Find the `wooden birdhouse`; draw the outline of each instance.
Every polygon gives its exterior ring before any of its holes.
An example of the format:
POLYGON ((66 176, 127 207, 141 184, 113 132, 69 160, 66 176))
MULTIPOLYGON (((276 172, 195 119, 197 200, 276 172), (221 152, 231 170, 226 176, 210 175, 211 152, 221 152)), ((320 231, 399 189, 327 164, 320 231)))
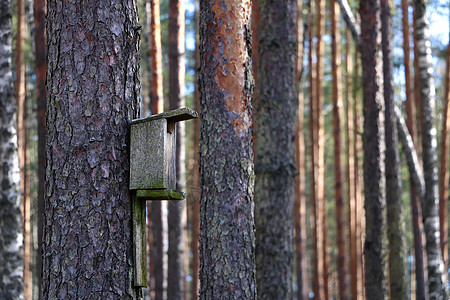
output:
POLYGON ((137 198, 147 198, 147 200, 180 200, 184 199, 184 193, 176 190, 176 123, 182 121, 199 117, 196 111, 186 108, 182 108, 176 110, 170 111, 140 119, 133 120, 131 124, 130 139, 131 150, 130 155, 130 190, 137 190, 137 198))

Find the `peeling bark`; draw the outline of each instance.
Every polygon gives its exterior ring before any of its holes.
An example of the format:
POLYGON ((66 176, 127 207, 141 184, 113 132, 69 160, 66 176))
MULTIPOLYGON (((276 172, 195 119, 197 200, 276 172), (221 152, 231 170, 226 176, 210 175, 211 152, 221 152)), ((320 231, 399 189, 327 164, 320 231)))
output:
POLYGON ((0 265, 0 298, 5 299, 24 299, 24 293, 23 272, 24 268, 23 253, 23 238, 22 219, 20 209, 21 200, 19 191, 20 179, 17 145, 16 119, 17 107, 13 89, 12 68, 12 1, 8 0, 1 0, 0 5, 0 47, 0 99, 0 180, 1 184, 0 195, 0 259, 2 263, 0 265))
POLYGON ((200 175, 201 189, 200 212, 201 225, 200 242, 200 299, 256 299, 253 199, 253 184, 254 180, 252 142, 252 116, 251 101, 254 83, 251 73, 250 55, 251 51, 250 34, 251 2, 201 0, 200 5, 200 67, 199 82, 201 113, 200 175))
POLYGON ((132 204, 129 190, 128 133, 130 121, 139 116, 139 26, 137 22, 136 2, 112 2, 104 0, 79 2, 49 2, 47 23, 48 55, 47 89, 48 93, 47 123, 48 127, 44 240, 43 249, 43 264, 42 299, 86 298, 137 298, 141 292, 132 286, 132 204))

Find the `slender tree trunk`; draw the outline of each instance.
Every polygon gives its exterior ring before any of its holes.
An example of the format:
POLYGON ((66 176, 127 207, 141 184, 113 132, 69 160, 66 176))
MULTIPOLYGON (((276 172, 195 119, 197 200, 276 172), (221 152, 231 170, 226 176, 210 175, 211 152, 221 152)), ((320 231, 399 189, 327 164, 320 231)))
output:
POLYGON ((415 33, 417 45, 417 52, 419 63, 420 84, 421 98, 421 108, 422 118, 421 122, 422 134, 422 152, 425 183, 425 196, 422 207, 423 211, 423 220, 425 232, 428 268, 428 283, 430 299, 446 299, 447 295, 443 261, 440 247, 439 228, 439 199, 438 188, 437 151, 436 128, 434 123, 435 91, 431 65, 431 51, 428 21, 426 14, 426 2, 422 0, 414 0, 416 24, 416 29, 415 33))
MULTIPOLYGON (((416 283, 416 297, 419 299, 426 299, 426 288, 425 281, 426 276, 425 272, 424 255, 424 248, 423 225, 419 211, 421 212, 419 195, 416 187, 410 178, 410 188, 411 198, 412 216, 414 239, 414 244, 416 283)), ((406 122, 411 135, 415 144, 417 145, 416 105, 412 86, 411 64, 410 57, 410 34, 409 15, 408 10, 409 4, 409 0, 402 0, 402 16, 403 40, 405 79, 405 89, 406 99, 405 104, 407 116, 406 122)))
MULTIPOLYGON (((193 200, 192 231, 192 243, 191 247, 192 255, 192 274, 191 295, 191 299, 197 299, 199 294, 199 268, 200 264, 199 257, 199 244, 200 222, 200 173, 199 175, 200 167, 199 147, 200 133, 200 119, 198 118, 194 120, 194 166, 192 171, 193 183, 193 200)), ((195 69, 198 70, 200 66, 199 37, 199 0, 195 0, 195 17, 194 15, 195 23, 195 30, 196 38, 195 36, 196 48, 195 53, 196 65, 195 69)), ((195 84, 195 109, 198 113, 200 110, 200 98, 198 84, 195 84)), ((196 72, 197 78, 198 76, 197 70, 196 72)))
POLYGON ((0 190, 0 259, 2 263, 0 265, 0 273, 2 276, 0 279, 0 298, 5 299, 24 299, 24 283, 23 272, 24 268, 23 253, 23 234, 22 219, 20 209, 21 198, 19 193, 20 183, 20 173, 17 148, 16 114, 17 110, 17 104, 14 96, 12 72, 12 1, 6 0, 0 1, 0 43, 3 47, 0 47, 0 77, 0 160, 1 164, 0 179, 2 186, 0 190))
POLYGON ((108 1, 71 2, 48 2, 47 36, 52 38, 48 41, 48 69, 47 78, 48 98, 47 121, 48 127, 45 217, 44 229, 42 299, 83 298, 137 298, 141 291, 132 287, 132 206, 128 183, 129 171, 127 140, 130 120, 138 116, 140 87, 138 78, 139 70, 139 37, 136 4, 113 4, 108 1))
POLYGON ((298 105, 296 77, 297 63, 297 48, 296 43, 290 43, 297 39, 296 23, 297 19, 297 0, 291 0, 281 3, 274 1, 269 1, 260 6, 259 43, 259 61, 257 89, 258 104, 256 117, 257 129, 255 168, 255 213, 256 235, 256 261, 258 297, 262 299, 288 299, 292 298, 293 244, 293 235, 295 175, 294 139, 298 105))
POLYGON ((38 197, 37 202, 38 246, 36 258, 36 268, 35 272, 37 273, 39 294, 40 294, 42 267, 42 244, 44 205, 45 181, 45 175, 46 159, 45 155, 46 139, 46 116, 47 98, 45 85, 47 68, 46 59, 46 43, 45 26, 46 4, 46 0, 34 0, 35 43, 36 52, 35 61, 36 79, 37 101, 37 119, 38 133, 38 197))
MULTIPOLYGON (((422 123, 421 96, 420 75, 418 47, 417 38, 417 17, 415 11, 416 10, 415 5, 412 5, 413 11, 413 36, 414 50, 413 48, 414 56, 414 98, 417 116, 418 122, 419 124, 423 124, 422 123)), ((422 149, 422 145, 421 141, 422 135, 422 130, 421 126, 416 126, 417 140, 415 145, 418 150, 418 153, 421 157, 422 149)), ((411 1, 412 3, 415 1, 411 1)))
POLYGON ((441 134, 442 138, 441 144, 440 165, 440 180, 439 184, 440 188, 439 193, 440 235, 441 239, 440 240, 441 251, 443 256, 445 281, 443 282, 447 282, 448 258, 448 216, 447 218, 448 210, 449 184, 449 158, 450 154, 449 150, 450 146, 450 104, 449 106, 450 98, 450 42, 447 51, 447 62, 445 78, 445 94, 443 99, 444 103, 443 109, 442 128, 441 134))
POLYGON ((342 138, 343 106, 342 95, 342 83, 340 45, 340 32, 338 28, 338 22, 340 14, 339 4, 333 0, 330 0, 330 9, 332 48, 332 56, 333 98, 333 122, 334 144, 334 165, 335 187, 337 238, 338 253, 337 256, 337 264, 339 287, 339 299, 349 299, 348 264, 346 252, 347 237, 346 236, 346 220, 343 177, 342 138))
POLYGON ((323 265, 323 277, 324 299, 329 299, 329 257, 328 253, 327 204, 325 197, 325 163, 324 159, 325 155, 324 147, 325 143, 323 108, 323 89, 324 69, 323 65, 324 55, 324 43, 323 36, 325 29, 325 16, 326 4, 325 0, 316 0, 316 23, 317 30, 316 35, 317 40, 316 47, 316 87, 316 115, 315 115, 317 142, 317 187, 316 196, 318 208, 318 217, 321 223, 322 237, 322 261, 318 261, 323 265))
MULTIPOLYGON (((165 250, 167 246, 168 235, 167 230, 167 202, 163 201, 151 201, 151 216, 153 228, 153 250, 152 255, 154 267, 154 273, 153 275, 155 283, 154 291, 156 300, 164 299, 167 285, 167 254, 165 250)), ((152 72, 151 77, 150 108, 152 114, 163 113, 163 87, 162 64, 161 41, 160 14, 160 9, 159 0, 150 0, 151 7, 150 56, 151 68, 152 72)))
MULTIPOLYGON (((186 201, 173 201, 168 203, 169 213, 168 225, 169 231, 168 274, 168 280, 167 299, 172 300, 178 300, 184 298, 186 286, 185 277, 187 270, 185 270, 185 248, 186 244, 184 230, 186 226, 186 201)), ((174 109, 184 107, 185 103, 184 94, 185 49, 184 44, 184 6, 182 0, 169 0, 169 88, 169 109, 174 109)), ((185 163, 185 129, 184 122, 177 122, 176 161, 177 190, 184 191, 186 186, 185 163)))
POLYGON ((297 60, 296 81, 298 89, 298 97, 299 101, 298 108, 298 113, 295 148, 295 157, 298 174, 296 178, 295 188, 294 211, 295 242, 296 248, 296 259, 297 291, 297 297, 299 300, 308 299, 309 295, 308 265, 307 244, 307 215, 305 185, 305 173, 306 169, 305 162, 305 145, 304 120, 304 98, 302 80, 304 69, 303 56, 304 58, 304 26, 302 10, 303 10, 303 0, 297 0, 297 42, 298 46, 297 55, 297 60))
POLYGON ((314 243, 313 260, 314 273, 313 284, 313 290, 318 299, 325 299, 324 293, 323 256, 322 246, 323 248, 323 237, 322 222, 320 221, 318 201, 317 199, 318 183, 318 166, 317 162, 318 158, 318 145, 316 119, 317 121, 317 99, 316 78, 317 76, 316 69, 313 64, 315 54, 314 39, 314 24, 316 8, 314 1, 310 0, 308 3, 310 9, 309 22, 309 52, 308 56, 309 74, 309 92, 310 96, 309 103, 310 112, 309 123, 311 146, 311 157, 312 163, 311 167, 312 173, 311 194, 313 213, 313 239, 314 243))
POLYGON ((407 299, 406 260, 406 233, 404 221, 404 215, 402 199, 402 185, 400 171, 400 160, 398 148, 398 139, 396 123, 396 118, 394 110, 393 70, 392 51, 392 25, 389 3, 387 0, 381 0, 381 8, 383 67, 383 85, 385 109, 385 122, 386 158, 385 162, 386 176, 386 190, 387 218, 389 249, 389 294, 392 299, 407 299))
POLYGON ((199 87, 201 98, 201 128, 200 161, 201 191, 200 214, 201 221, 200 250, 201 259, 200 272, 201 287, 200 292, 200 299, 213 299, 218 297, 234 299, 256 299, 253 200, 253 171, 252 134, 251 125, 252 121, 251 102, 253 83, 250 60, 250 24, 251 2, 239 3, 232 1, 221 1, 205 0, 200 2, 200 54, 201 62, 199 80, 199 87), (223 26, 217 26, 221 21, 223 26))
POLYGON ((15 82, 15 90, 17 106, 17 128, 18 148, 20 175, 21 208, 23 220, 24 240, 24 275, 25 292, 24 295, 25 299, 31 299, 32 293, 32 285, 30 269, 31 263, 31 257, 30 213, 30 199, 26 193, 28 183, 26 173, 27 158, 26 131, 26 111, 25 92, 26 94, 25 79, 24 42, 25 26, 25 4, 24 0, 17 0, 17 22, 15 68, 16 73, 15 82))
POLYGON ((363 137, 364 159, 364 181, 366 224, 366 234, 364 246, 365 266, 365 282, 367 299, 385 299, 389 296, 387 292, 386 255, 386 211, 384 166, 385 150, 383 86, 380 35, 381 24, 380 19, 380 1, 362 0, 359 11, 362 21, 362 46, 361 50, 362 57, 364 105, 364 132, 363 137))

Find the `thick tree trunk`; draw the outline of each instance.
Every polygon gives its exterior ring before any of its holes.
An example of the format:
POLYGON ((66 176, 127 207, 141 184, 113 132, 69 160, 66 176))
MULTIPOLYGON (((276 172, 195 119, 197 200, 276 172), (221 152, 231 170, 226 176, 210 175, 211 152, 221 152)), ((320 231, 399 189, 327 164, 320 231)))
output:
POLYGON ((17 141, 16 120, 17 104, 14 95, 12 73, 12 20, 11 1, 7 0, 2 0, 0 3, 0 45, 0 62, 0 102, 0 161, 1 165, 0 172, 0 181, 2 185, 0 192, 0 259, 2 263, 0 265, 0 273, 2 276, 0 279, 0 298, 5 299, 23 299, 24 295, 23 270, 24 270, 23 251, 23 234, 22 219, 20 209, 21 198, 19 193, 20 177, 20 173, 17 149, 17 141))
POLYGON ((132 227, 131 216, 132 204, 129 190, 128 131, 130 121, 138 116, 140 87, 138 76, 139 72, 139 29, 136 6, 132 3, 111 3, 107 1, 89 1, 85 2, 49 2, 47 24, 48 48, 48 69, 47 78, 48 98, 47 121, 48 127, 45 218, 43 256, 42 299, 65 298, 136 298, 140 291, 132 287, 132 227))
POLYGON ((421 119, 422 137, 422 151, 425 185, 425 197, 422 204, 424 225, 426 240, 426 248, 427 252, 429 293, 430 299, 446 299, 447 295, 443 261, 440 247, 439 228, 439 203, 438 186, 437 151, 436 128, 434 122, 435 96, 435 91, 431 63, 431 49, 427 15, 426 14, 426 2, 422 0, 414 0, 416 24, 416 29, 415 33, 417 45, 417 55, 419 62, 420 88, 422 121, 421 119))
POLYGON ((46 139, 46 116, 47 98, 45 85, 47 68, 46 59, 46 43, 45 26, 46 4, 46 0, 34 0, 35 44, 36 52, 35 59, 37 102, 37 115, 38 137, 38 191, 37 208, 38 240, 38 246, 36 258, 36 270, 38 281, 38 290, 40 290, 41 285, 42 263, 42 241, 43 225, 44 205, 45 183, 45 175, 46 159, 45 155, 46 139))
POLYGON ((277 1, 268 1, 260 6, 259 59, 257 90, 258 103, 256 116, 257 130, 255 168, 256 173, 255 184, 256 259, 258 298, 263 299, 290 299, 292 295, 294 198, 295 176, 294 138, 298 104, 296 77, 297 63, 297 45, 291 41, 296 41, 297 37, 296 25, 297 17, 297 0, 290 0, 281 3, 277 1))
POLYGON ((444 264, 444 274, 447 279, 443 282, 447 282, 448 258, 448 210, 449 182, 450 177, 449 175, 449 171, 450 141, 450 104, 449 106, 450 98, 450 42, 447 51, 447 62, 445 78, 445 92, 443 100, 444 101, 441 137, 442 135, 440 159, 439 205, 440 223, 440 243, 444 264))
POLYGON ((303 85, 301 84, 304 67, 303 59, 304 55, 304 26, 302 10, 303 10, 303 0, 297 0, 297 42, 298 46, 297 53, 297 60, 296 81, 298 89, 297 92, 299 101, 298 106, 298 110, 297 127, 295 141, 295 157, 298 174, 296 178, 295 189, 294 212, 295 241, 296 253, 297 296, 298 300, 308 299, 309 295, 308 264, 307 241, 307 210, 306 206, 305 179, 306 166, 305 163, 305 144, 304 119, 304 102, 303 85))
POLYGON ((201 260, 200 273, 201 286, 200 291, 200 299, 213 299, 218 297, 236 299, 256 299, 253 200, 253 158, 251 137, 252 133, 251 127, 252 121, 251 101, 253 86, 253 78, 251 74, 250 53, 250 24, 251 2, 239 3, 232 1, 223 1, 203 0, 200 4, 200 52, 201 62, 199 80, 199 86, 201 98, 201 134, 200 157, 201 194, 200 211, 201 222, 200 249, 201 260))
MULTIPOLYGON (((168 277, 167 300, 177 300, 184 299, 186 287, 185 253, 185 249, 186 243, 184 231, 187 223, 186 205, 186 201, 172 201, 168 203, 169 213, 168 220, 169 238, 168 261, 168 277)), ((169 110, 184 107, 185 103, 184 94, 185 49, 184 42, 185 33, 184 16, 184 6, 182 0, 170 0, 169 3, 169 110)), ((181 191, 185 191, 186 184, 185 165, 185 129, 184 122, 177 122, 177 129, 176 152, 176 166, 177 190, 181 191)))
POLYGON ((393 68, 392 53, 392 25, 389 3, 387 0, 381 0, 381 8, 383 67, 383 85, 385 109, 385 124, 386 156, 385 162, 387 218, 389 249, 389 294, 392 299, 407 299, 406 258, 406 236, 402 198, 402 186, 400 170, 400 160, 398 148, 398 139, 394 106, 393 68))
POLYGON ((339 298, 342 300, 350 298, 349 292, 348 271, 348 263, 346 249, 347 245, 346 226, 347 222, 346 217, 345 207, 343 175, 344 171, 342 166, 343 162, 342 129, 343 118, 342 79, 340 45, 340 33, 338 26, 340 13, 339 4, 333 0, 330 0, 330 9, 332 48, 332 56, 333 98, 333 118, 334 152, 335 199, 336 203, 337 245, 338 249, 337 260, 337 266, 339 286, 339 298))
POLYGON ((362 0, 359 11, 362 19, 362 34, 361 38, 362 44, 361 52, 362 56, 363 82, 364 106, 364 130, 363 137, 364 159, 364 182, 366 225, 366 234, 364 246, 366 299, 386 299, 388 295, 387 291, 386 256, 386 213, 384 163, 385 154, 384 113, 382 66, 380 30, 380 1, 362 0))

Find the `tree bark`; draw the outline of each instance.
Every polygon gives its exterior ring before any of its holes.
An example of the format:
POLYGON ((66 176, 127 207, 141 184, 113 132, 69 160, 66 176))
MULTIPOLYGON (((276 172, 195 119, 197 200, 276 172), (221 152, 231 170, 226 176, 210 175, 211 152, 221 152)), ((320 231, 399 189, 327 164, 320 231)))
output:
POLYGON ((150 37, 151 49, 150 47, 152 77, 151 92, 150 101, 152 115, 163 112, 164 103, 163 102, 163 86, 162 63, 161 37, 160 14, 160 4, 159 0, 150 0, 151 6, 151 32, 150 37))
POLYGON ((402 299, 406 300, 408 297, 407 292, 406 267, 406 235, 402 197, 402 185, 400 171, 400 160, 398 148, 398 139, 395 114, 394 109, 393 72, 392 49, 392 24, 389 3, 387 0, 381 0, 381 20, 383 63, 383 85, 385 109, 385 124, 386 156, 385 162, 387 217, 388 236, 389 246, 389 294, 392 299, 402 299))
POLYGON ((387 291, 386 256, 386 210, 384 165, 385 153, 384 112, 382 66, 380 30, 380 2, 364 0, 360 2, 359 10, 362 21, 361 49, 362 59, 364 106, 364 130, 363 137, 364 159, 364 182, 366 225, 366 234, 364 246, 366 299, 386 299, 388 295, 387 291))
POLYGON ((46 116, 47 98, 45 85, 47 68, 46 59, 46 43, 45 26, 46 4, 46 0, 34 0, 35 44, 36 50, 35 59, 37 103, 38 149, 38 193, 37 206, 38 242, 38 246, 36 258, 36 270, 38 281, 38 289, 39 291, 41 286, 42 264, 42 241, 43 225, 44 205, 45 183, 45 175, 46 159, 45 155, 46 139, 46 116))
MULTIPOLYGON (((169 213, 168 220, 169 238, 168 261, 168 277, 167 300, 174 300, 184 299, 186 286, 185 253, 185 249, 186 243, 184 231, 187 224, 186 205, 186 201, 172 201, 168 203, 169 213)), ((171 110, 184 107, 185 103, 184 94, 185 50, 184 43, 185 34, 184 21, 184 8, 183 1, 177 0, 170 0, 169 3, 169 108, 171 110)), ((186 186, 185 163, 185 126, 184 122, 177 122, 176 157, 176 170, 177 190, 184 191, 186 186)))
POLYGON ((414 0, 414 12, 416 20, 416 29, 415 33, 417 45, 417 55, 419 62, 421 107, 422 119, 421 117, 422 138, 422 151, 425 185, 425 197, 422 204, 424 225, 426 240, 426 248, 427 252, 429 293, 430 299, 447 299, 446 283, 444 273, 444 268, 440 246, 439 229, 439 199, 438 188, 437 151, 436 128, 434 122, 435 96, 435 91, 431 63, 431 49, 427 15, 426 14, 426 2, 422 0, 414 0))
POLYGON ((295 157, 298 174, 296 178, 295 188, 294 211, 295 244, 296 246, 296 264, 297 286, 297 298, 300 300, 309 298, 308 262, 307 243, 307 214, 305 186, 305 174, 306 170, 305 159, 305 144, 304 119, 304 102, 303 85, 301 84, 304 67, 303 59, 304 55, 304 26, 302 10, 303 10, 303 0, 297 0, 297 45, 298 43, 297 58, 296 82, 298 88, 297 92, 299 101, 298 106, 298 110, 297 127, 295 141, 295 157))
POLYGON ((0 258, 2 262, 0 265, 0 273, 2 276, 0 279, 0 298, 5 299, 24 299, 24 289, 23 272, 24 268, 23 253, 23 235, 22 218, 20 210, 21 199, 19 190, 20 186, 20 173, 17 148, 17 139, 16 122, 17 104, 14 96, 12 72, 12 1, 6 0, 1 0, 0 5, 0 47, 0 86, 0 159, 1 164, 0 179, 2 186, 0 190, 0 258))
POLYGON ((439 205, 440 227, 440 244, 443 257, 444 267, 445 282, 448 281, 447 275, 448 265, 448 215, 449 180, 450 178, 449 171, 450 141, 450 104, 449 106, 450 98, 450 42, 447 51, 447 61, 445 77, 445 92, 443 100, 444 101, 441 137, 442 135, 440 159, 439 205))
POLYGON ((293 246, 293 236, 295 173, 294 141, 298 104, 296 77, 297 61, 297 44, 292 42, 297 40, 296 22, 297 18, 297 0, 290 0, 282 3, 275 1, 269 1, 261 2, 260 8, 259 45, 259 61, 257 89, 257 95, 258 103, 256 116, 257 130, 255 168, 256 173, 255 184, 256 259, 258 298, 263 299, 288 299, 292 297, 293 246))
POLYGON ((139 72, 139 26, 137 22, 137 9, 134 3, 111 3, 107 1, 89 1, 81 3, 48 2, 47 36, 52 38, 48 41, 48 68, 47 79, 48 97, 47 122, 48 128, 45 217, 43 256, 42 299, 65 298, 137 298, 141 292, 132 286, 132 204, 129 190, 128 131, 130 121, 138 116, 140 87, 138 76, 139 72))
POLYGON ((251 137, 252 133, 251 126, 252 120, 251 101, 253 86, 253 78, 251 74, 250 53, 250 28, 251 2, 239 3, 232 1, 223 1, 203 0, 200 4, 200 54, 201 62, 199 80, 199 87, 201 98, 201 128, 200 161, 201 192, 200 213, 201 222, 200 249, 201 260, 200 271, 200 299, 228 298, 237 299, 256 299, 253 200, 253 158, 251 137))
POLYGON ((335 191, 336 210, 337 238, 338 253, 337 256, 337 265, 339 289, 339 299, 349 299, 348 264, 346 249, 347 244, 346 229, 346 219, 343 178, 344 176, 342 152, 342 130, 343 116, 342 83, 342 79, 340 45, 340 32, 338 28, 338 21, 340 14, 339 4, 333 0, 330 0, 330 9, 332 48, 332 59, 333 103, 334 161, 335 191))

